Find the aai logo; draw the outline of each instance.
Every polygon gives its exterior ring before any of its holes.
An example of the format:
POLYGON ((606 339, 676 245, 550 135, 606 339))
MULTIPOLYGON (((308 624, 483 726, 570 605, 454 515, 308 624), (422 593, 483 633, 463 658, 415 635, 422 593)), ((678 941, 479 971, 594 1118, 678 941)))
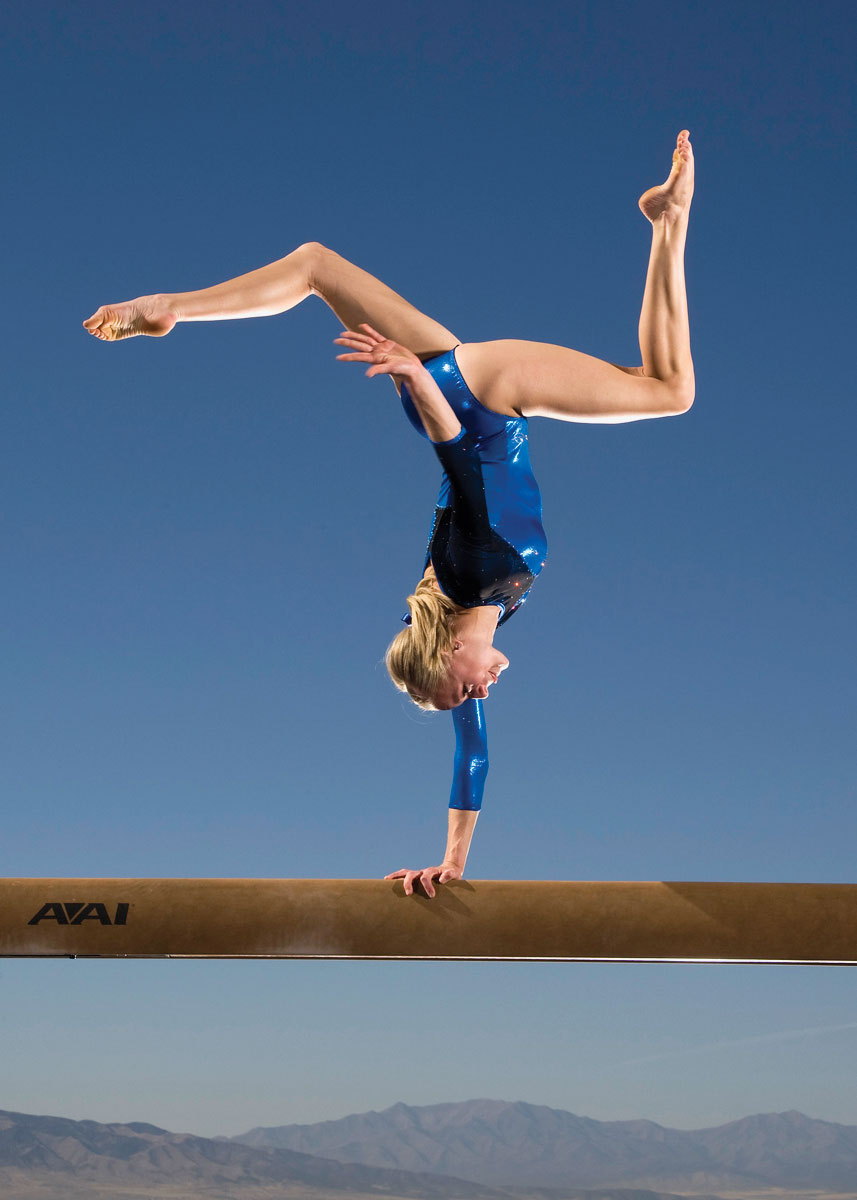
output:
POLYGON ((107 905, 101 902, 48 902, 28 921, 28 925, 37 925, 44 921, 53 921, 60 925, 82 925, 86 922, 93 921, 103 926, 126 926, 130 903, 118 903, 112 915, 107 905))

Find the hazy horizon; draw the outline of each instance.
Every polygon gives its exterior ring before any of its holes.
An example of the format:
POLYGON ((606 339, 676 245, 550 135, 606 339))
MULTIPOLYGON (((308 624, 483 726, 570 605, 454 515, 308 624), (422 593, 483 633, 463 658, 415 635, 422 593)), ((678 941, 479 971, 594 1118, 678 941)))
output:
MULTIPOLYGON (((458 1099, 439 1100, 424 1104, 399 1099, 378 1108, 353 1109, 309 1120, 266 1121, 238 1130, 203 1131, 193 1126, 178 1128, 159 1127, 170 1133, 187 1134, 215 1139, 219 1138, 234 1139, 257 1129, 273 1129, 289 1127, 313 1126, 373 1114, 381 1114, 400 1105, 413 1109, 452 1106, 464 1104, 493 1103, 508 1105, 524 1104, 536 1108, 544 1108, 601 1123, 624 1123, 638 1120, 652 1123, 662 1128, 686 1132, 697 1132, 719 1128, 757 1117, 781 1117, 794 1113, 809 1120, 857 1129, 857 1123, 837 1121, 820 1114, 805 1112, 799 1109, 759 1112, 745 1112, 713 1125, 688 1124, 677 1121, 663 1122, 654 1120, 642 1112, 634 1117, 608 1118, 594 1116, 590 1113, 565 1108, 519 1097, 512 1099, 495 1096, 474 1096, 458 1099)), ((103 1125, 128 1125, 137 1123, 155 1126, 159 1124, 141 1115, 120 1120, 101 1116, 72 1116, 64 1112, 26 1112, 0 1105, 0 1110, 22 1116, 53 1117, 78 1121, 91 1120, 103 1125)))

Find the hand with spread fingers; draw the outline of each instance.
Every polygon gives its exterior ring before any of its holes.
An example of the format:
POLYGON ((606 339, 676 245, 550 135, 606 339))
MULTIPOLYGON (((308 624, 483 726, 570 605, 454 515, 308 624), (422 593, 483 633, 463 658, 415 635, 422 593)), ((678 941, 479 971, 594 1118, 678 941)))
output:
POLYGON ((440 885, 450 880, 463 878, 463 870, 456 866, 449 866, 443 864, 419 870, 409 870, 403 869, 385 876, 385 880, 403 879, 405 895, 413 895, 415 884, 419 883, 426 895, 430 898, 434 898, 436 894, 434 884, 435 878, 440 885))
POLYGON ((457 436, 463 426, 435 380, 416 354, 391 339, 386 338, 369 324, 361 324, 358 331, 346 330, 334 343, 350 347, 350 352, 337 355, 338 361, 368 363, 367 377, 389 375, 400 392, 406 381, 409 396, 419 414, 425 432, 432 442, 443 442, 457 436))
POLYGON ((387 338, 367 324, 361 324, 358 331, 347 330, 335 340, 336 344, 350 347, 351 352, 337 355, 339 361, 370 363, 366 375, 371 378, 383 374, 391 375, 398 385, 402 379, 412 379, 416 376, 427 374, 420 359, 408 349, 387 338))

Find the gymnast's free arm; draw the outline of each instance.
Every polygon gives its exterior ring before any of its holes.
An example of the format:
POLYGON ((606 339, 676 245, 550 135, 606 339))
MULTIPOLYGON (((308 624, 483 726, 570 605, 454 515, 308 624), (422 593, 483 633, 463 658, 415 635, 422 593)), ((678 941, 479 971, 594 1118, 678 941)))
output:
POLYGON ((462 429, 460 422, 435 381, 416 355, 400 345, 384 337, 370 326, 363 323, 358 331, 347 330, 335 340, 336 344, 349 347, 351 352, 337 355, 339 361, 369 363, 366 375, 371 378, 383 374, 390 375, 397 386, 407 379, 408 390, 431 442, 446 442, 456 438, 462 429))

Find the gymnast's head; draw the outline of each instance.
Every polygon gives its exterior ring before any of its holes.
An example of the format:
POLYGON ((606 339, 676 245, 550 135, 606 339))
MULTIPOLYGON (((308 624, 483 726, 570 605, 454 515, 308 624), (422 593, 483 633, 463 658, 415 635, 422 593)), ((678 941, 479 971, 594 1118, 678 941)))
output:
POLYGON ((448 710, 456 707, 469 698, 485 699, 489 688, 509 664, 508 658, 495 648, 489 639, 472 636, 460 629, 460 618, 469 611, 457 605, 440 591, 435 582, 433 571, 429 571, 407 599, 411 622, 392 641, 386 653, 386 665, 394 684, 424 710, 448 710))

